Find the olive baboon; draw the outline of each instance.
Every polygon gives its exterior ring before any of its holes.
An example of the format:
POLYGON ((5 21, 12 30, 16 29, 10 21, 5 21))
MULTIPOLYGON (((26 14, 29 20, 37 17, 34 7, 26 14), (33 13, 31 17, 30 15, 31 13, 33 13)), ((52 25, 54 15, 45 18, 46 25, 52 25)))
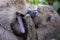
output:
POLYGON ((26 8, 26 1, 25 0, 2 0, 0 1, 0 25, 5 29, 9 30, 11 32, 11 28, 12 28, 12 30, 18 34, 18 33, 25 33, 25 28, 24 28, 24 24, 23 24, 22 17, 20 15, 25 15, 26 12, 27 12, 27 8, 26 8), (13 25, 13 23, 16 23, 14 24, 15 26, 11 26, 11 28, 10 28, 11 23, 13 25), (19 14, 17 15, 17 14, 19 14), (16 20, 17 19, 17 20, 16 20), (16 24, 16 25, 15 24, 16 24), (16 27, 15 26, 16 26, 16 27), (18 27, 18 28, 17 28, 18 27), (17 32, 18 32, 18 33, 17 32))

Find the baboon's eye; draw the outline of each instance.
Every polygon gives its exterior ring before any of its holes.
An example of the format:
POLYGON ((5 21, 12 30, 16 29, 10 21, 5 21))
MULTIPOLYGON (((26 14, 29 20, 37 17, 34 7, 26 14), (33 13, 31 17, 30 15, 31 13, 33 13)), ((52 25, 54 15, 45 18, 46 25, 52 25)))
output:
POLYGON ((50 21, 50 20, 52 16, 48 16, 46 20, 46 21, 50 21))
POLYGON ((24 17, 24 14, 16 12, 16 15, 24 17))

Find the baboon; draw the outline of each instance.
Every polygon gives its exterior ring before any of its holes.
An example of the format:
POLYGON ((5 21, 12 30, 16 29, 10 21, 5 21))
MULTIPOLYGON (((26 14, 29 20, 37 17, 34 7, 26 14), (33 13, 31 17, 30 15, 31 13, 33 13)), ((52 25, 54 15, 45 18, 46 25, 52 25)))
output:
POLYGON ((44 5, 42 6, 40 6, 36 9, 38 10, 30 10, 26 13, 30 14, 31 17, 34 23, 36 28, 35 29, 37 32, 37 39, 40 40, 52 40, 54 37, 56 40, 60 40, 59 39, 57 36, 59 33, 60 35, 60 29, 59 31, 60 27, 60 21, 59 23, 60 19, 59 16, 55 11, 52 6, 44 5), (36 11, 37 11, 37 12, 36 13, 36 11), (33 16, 32 17, 32 15, 33 15, 33 16))
POLYGON ((17 34, 21 34, 19 33, 24 34, 25 34, 25 28, 22 20, 22 16, 20 15, 25 15, 27 11, 26 5, 26 1, 24 0, 0 0, 0 23, 1 27, 2 27, 7 30, 11 32, 13 31, 14 32, 17 34), (12 29, 12 30, 11 31, 11 29, 12 29))
MULTIPOLYGON (((48 12, 46 11, 47 10, 47 8, 45 9, 42 8, 42 10, 37 10, 37 12, 35 11, 34 10, 33 11, 32 10, 30 12, 29 11, 27 12, 27 7, 26 7, 26 3, 25 0, 2 0, 0 1, 0 26, 3 27, 5 29, 11 32, 13 31, 14 33, 16 33, 17 35, 21 35, 22 34, 22 35, 25 35, 26 32, 25 30, 25 26, 23 22, 23 16, 22 15, 26 15, 26 13, 30 14, 31 17, 31 16, 34 23, 37 28, 34 29, 37 32, 37 38, 38 38, 38 40, 51 40, 52 37, 54 37, 56 34, 60 33, 59 29, 60 29, 59 25, 60 26, 60 22, 59 21, 60 21, 60 19, 59 19, 57 14, 55 14, 55 12, 53 10, 52 11, 50 10, 51 8, 50 7, 48 8, 49 9, 48 12), (51 14, 49 12, 51 12, 51 14), (48 36, 48 35, 50 35, 48 36), (45 11, 44 10, 45 10, 45 11), (54 14, 53 13, 54 13, 54 14), (12 30, 11 30, 12 29, 12 30)), ((33 36, 34 38, 36 37, 33 36)), ((34 27, 31 27, 34 28, 34 27)), ((40 8, 41 9, 41 8, 40 8)), ((28 20, 28 19, 27 20, 28 20)), ((28 21, 29 22, 29 21, 28 21)), ((31 23, 31 22, 30 22, 31 23)), ((33 29, 32 29, 33 30, 33 29)))
POLYGON ((59 23, 60 19, 59 16, 55 11, 52 6, 44 5, 40 5, 37 10, 39 10, 39 13, 37 14, 36 15, 34 19, 33 19, 35 24, 36 24, 38 28, 35 30, 37 30, 38 40, 52 40, 54 38, 57 40, 58 40, 56 36, 60 33, 60 29, 59 31, 60 27, 60 21, 59 23))
MULTIPOLYGON (((26 28, 23 21, 23 16, 26 15, 27 11, 26 3, 25 0, 1 0, 0 3, 0 23, 1 27, 2 27, 7 30, 14 33, 16 36, 25 36, 26 34, 26 28)), ((31 13, 31 15, 32 15, 32 14, 31 13)), ((33 15, 34 15, 34 14, 33 13, 33 15)))

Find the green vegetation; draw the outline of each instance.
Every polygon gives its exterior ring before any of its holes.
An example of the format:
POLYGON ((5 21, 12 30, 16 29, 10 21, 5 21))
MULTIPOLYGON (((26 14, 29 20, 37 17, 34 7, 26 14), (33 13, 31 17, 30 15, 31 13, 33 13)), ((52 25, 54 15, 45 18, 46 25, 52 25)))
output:
POLYGON ((58 10, 60 7, 60 0, 27 0, 27 2, 30 2, 28 3, 33 4, 37 6, 39 4, 44 4, 51 5, 56 9, 54 10, 58 10))
POLYGON ((60 34, 58 34, 57 37, 60 38, 60 34))

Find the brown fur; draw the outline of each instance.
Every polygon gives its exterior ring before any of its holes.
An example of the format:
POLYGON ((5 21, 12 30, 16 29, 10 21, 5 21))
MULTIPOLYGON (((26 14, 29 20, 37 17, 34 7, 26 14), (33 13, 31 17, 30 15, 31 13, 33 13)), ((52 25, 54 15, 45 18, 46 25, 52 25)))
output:
POLYGON ((53 7, 46 5, 42 5, 41 7, 41 5, 37 8, 39 8, 40 13, 35 15, 37 16, 34 18, 34 21, 38 27, 36 30, 37 30, 38 40, 51 40, 52 38, 57 36, 60 32, 59 28, 60 30, 60 20, 59 16, 53 8, 53 7), (50 15, 51 17, 47 22, 47 20, 50 15), (37 23, 38 23, 38 24, 37 25, 37 23))

